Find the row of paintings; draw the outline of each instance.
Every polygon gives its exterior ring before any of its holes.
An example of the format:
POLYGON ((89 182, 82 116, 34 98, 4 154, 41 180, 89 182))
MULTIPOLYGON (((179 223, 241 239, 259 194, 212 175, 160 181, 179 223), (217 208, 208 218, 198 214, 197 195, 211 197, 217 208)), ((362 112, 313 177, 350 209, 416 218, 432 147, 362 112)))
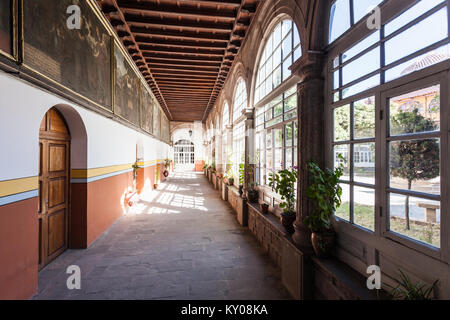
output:
MULTIPOLYGON (((142 81, 137 72, 115 41, 108 29, 102 22, 90 1, 82 0, 40 0, 24 2, 23 15, 24 45, 24 65, 42 76, 64 87, 69 91, 85 98, 93 104, 116 114, 127 121, 166 142, 170 141, 169 130, 169 121, 157 102, 142 81), (80 28, 69 28, 68 19, 71 15, 67 13, 68 7, 76 4, 81 11, 80 28)), ((14 39, 13 38, 13 0, 0 0, 0 51, 12 56, 14 39)))

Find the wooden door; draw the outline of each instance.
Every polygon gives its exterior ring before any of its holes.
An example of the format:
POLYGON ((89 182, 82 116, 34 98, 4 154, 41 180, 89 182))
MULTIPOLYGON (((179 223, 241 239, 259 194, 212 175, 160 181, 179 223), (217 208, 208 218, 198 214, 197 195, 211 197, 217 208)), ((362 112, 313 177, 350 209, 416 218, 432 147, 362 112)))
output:
POLYGON ((51 109, 45 116, 41 124, 40 130, 39 147, 39 206, 38 210, 39 228, 39 270, 41 269, 67 249, 68 245, 69 185, 70 151, 70 136, 69 131, 63 118, 59 112, 55 109, 51 109))

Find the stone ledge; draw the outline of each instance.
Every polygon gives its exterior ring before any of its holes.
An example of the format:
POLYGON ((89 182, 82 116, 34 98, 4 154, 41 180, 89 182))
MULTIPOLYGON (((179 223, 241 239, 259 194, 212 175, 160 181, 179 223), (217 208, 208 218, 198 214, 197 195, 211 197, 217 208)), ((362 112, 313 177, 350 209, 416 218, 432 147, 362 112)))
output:
MULTIPOLYGON (((314 265, 314 299, 333 300, 378 300, 378 298, 375 290, 369 290, 366 285, 367 278, 357 272, 342 262, 334 258, 326 259, 320 259, 316 257, 311 257, 314 265)), ((381 292, 380 299, 386 298, 386 292, 381 292)))

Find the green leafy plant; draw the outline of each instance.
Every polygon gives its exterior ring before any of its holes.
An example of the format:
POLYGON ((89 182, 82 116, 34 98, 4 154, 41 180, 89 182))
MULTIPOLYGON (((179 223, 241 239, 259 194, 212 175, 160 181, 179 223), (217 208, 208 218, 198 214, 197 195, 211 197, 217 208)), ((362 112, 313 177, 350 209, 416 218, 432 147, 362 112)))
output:
POLYGON ((169 168, 170 164, 171 164, 172 160, 171 160, 168 158, 167 157, 164 161, 164 165, 166 169, 169 168))
POLYGON ((160 181, 160 173, 159 166, 157 166, 155 176, 155 184, 158 184, 160 181))
POLYGON ((245 165, 244 163, 240 163, 239 166, 239 184, 242 185, 244 184, 244 179, 245 165))
POLYGON ((204 170, 208 168, 208 164, 206 162, 203 167, 204 170))
MULTIPOLYGON (((438 142, 434 139, 425 139, 423 140, 412 140, 402 141, 391 146, 390 172, 392 176, 401 178, 407 181, 408 190, 411 190, 413 182, 419 180, 430 180, 440 175, 440 147, 438 142)), ((418 109, 415 109, 411 112, 400 112, 393 117, 391 126, 394 133, 399 134, 406 132, 427 132, 436 130, 437 128, 433 121, 420 115, 418 109)), ((405 196, 405 204, 406 230, 410 230, 410 210, 409 205, 410 195, 405 196)))
POLYGON ((297 167, 294 167, 290 170, 286 169, 278 171, 277 173, 269 173, 269 186, 273 188, 281 197, 282 202, 281 202, 280 206, 283 210, 283 214, 288 215, 294 215, 295 217, 296 195, 295 187, 297 180, 297 167))
POLYGON ((420 282, 413 283, 405 273, 400 270, 399 269, 400 275, 399 279, 394 279, 398 286, 394 287, 387 285, 388 287, 392 288, 391 295, 394 300, 431 300, 432 298, 433 291, 438 281, 437 279, 431 286, 429 286, 420 282))
POLYGON ((132 166, 133 170, 135 171, 143 167, 139 166, 138 162, 136 161, 132 166))
POLYGON ((214 173, 216 170, 216 165, 214 160, 211 165, 211 169, 214 173))
POLYGON ((308 169, 310 173, 311 181, 306 193, 307 197, 312 200, 315 201, 316 205, 312 213, 304 219, 304 223, 314 232, 320 232, 327 231, 332 229, 331 218, 335 211, 341 204, 342 189, 339 185, 339 178, 343 175, 344 167, 343 163, 345 160, 342 155, 338 155, 341 162, 339 166, 333 170, 327 168, 323 171, 316 162, 312 161, 308 163, 308 169))

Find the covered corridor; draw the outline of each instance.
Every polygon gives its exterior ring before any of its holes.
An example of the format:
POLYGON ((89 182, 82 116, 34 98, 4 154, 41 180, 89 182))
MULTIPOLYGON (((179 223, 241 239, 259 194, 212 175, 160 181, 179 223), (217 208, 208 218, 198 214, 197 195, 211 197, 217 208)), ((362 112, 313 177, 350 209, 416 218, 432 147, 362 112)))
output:
POLYGON ((228 204, 220 200, 219 195, 208 183, 202 173, 174 173, 171 177, 157 189, 143 196, 143 200, 133 207, 86 250, 68 250, 61 256, 40 272, 38 292, 33 299, 221 299, 244 299, 248 300, 285 299, 290 298, 279 280, 279 273, 247 230, 239 226, 228 204), (71 265, 78 265, 81 270, 81 290, 68 290, 66 284, 67 279, 66 268, 71 265))

